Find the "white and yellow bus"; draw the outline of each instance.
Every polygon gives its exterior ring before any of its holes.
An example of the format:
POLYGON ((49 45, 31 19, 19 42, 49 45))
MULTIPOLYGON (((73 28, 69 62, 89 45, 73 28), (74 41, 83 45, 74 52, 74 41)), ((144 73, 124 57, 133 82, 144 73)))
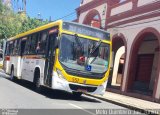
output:
POLYGON ((102 30, 87 26, 71 22, 64 22, 60 20, 26 32, 18 35, 7 40, 5 52, 4 67, 5 72, 10 75, 11 79, 17 78, 27 80, 35 83, 36 89, 40 89, 41 86, 46 86, 55 89, 63 90, 69 92, 71 92, 75 95, 79 96, 83 93, 98 94, 104 94, 107 82, 109 75, 110 68, 111 50, 111 45, 110 34, 102 30))

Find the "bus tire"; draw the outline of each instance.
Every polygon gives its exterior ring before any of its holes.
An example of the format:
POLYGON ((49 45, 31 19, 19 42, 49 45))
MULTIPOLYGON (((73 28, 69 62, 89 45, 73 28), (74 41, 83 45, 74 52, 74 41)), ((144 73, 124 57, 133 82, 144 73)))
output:
POLYGON ((39 69, 36 69, 34 75, 34 83, 36 92, 40 92, 41 91, 40 78, 40 73, 39 69))
POLYGON ((72 92, 73 96, 73 97, 77 98, 81 98, 82 92, 72 92))
POLYGON ((14 71, 14 67, 12 65, 11 69, 10 80, 13 81, 15 80, 14 71))

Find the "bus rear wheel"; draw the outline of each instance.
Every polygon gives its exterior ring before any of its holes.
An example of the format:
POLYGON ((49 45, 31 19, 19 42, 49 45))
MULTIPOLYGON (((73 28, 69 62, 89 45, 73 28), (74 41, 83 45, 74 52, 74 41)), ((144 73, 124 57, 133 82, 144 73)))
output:
POLYGON ((15 79, 14 73, 14 69, 12 67, 10 77, 11 82, 12 81, 16 80, 15 79))
POLYGON ((40 72, 39 71, 35 71, 34 78, 34 83, 36 92, 40 92, 41 91, 40 78, 40 72))

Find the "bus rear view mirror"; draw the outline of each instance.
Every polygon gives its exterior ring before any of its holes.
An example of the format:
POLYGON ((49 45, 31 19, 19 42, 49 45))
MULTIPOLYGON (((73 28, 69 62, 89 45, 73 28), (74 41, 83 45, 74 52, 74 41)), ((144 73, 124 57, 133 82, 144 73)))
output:
POLYGON ((57 36, 54 42, 54 45, 55 49, 58 48, 59 44, 59 37, 57 36))

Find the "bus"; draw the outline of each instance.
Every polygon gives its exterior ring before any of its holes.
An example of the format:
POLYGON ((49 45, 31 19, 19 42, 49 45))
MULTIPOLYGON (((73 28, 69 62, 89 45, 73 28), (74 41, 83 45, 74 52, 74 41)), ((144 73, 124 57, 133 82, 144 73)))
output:
POLYGON ((111 45, 110 34, 105 31, 95 28, 81 24, 73 22, 67 22, 59 20, 26 32, 15 36, 16 37, 9 38, 6 43, 4 65, 4 71, 10 75, 10 79, 13 80, 14 78, 26 80, 34 83, 36 89, 39 90, 41 86, 45 86, 54 89, 62 90, 73 93, 76 96, 80 96, 84 93, 104 95, 109 75, 110 68, 111 50, 111 45))
POLYGON ((2 69, 3 65, 3 49, 0 49, 0 69, 2 69))

